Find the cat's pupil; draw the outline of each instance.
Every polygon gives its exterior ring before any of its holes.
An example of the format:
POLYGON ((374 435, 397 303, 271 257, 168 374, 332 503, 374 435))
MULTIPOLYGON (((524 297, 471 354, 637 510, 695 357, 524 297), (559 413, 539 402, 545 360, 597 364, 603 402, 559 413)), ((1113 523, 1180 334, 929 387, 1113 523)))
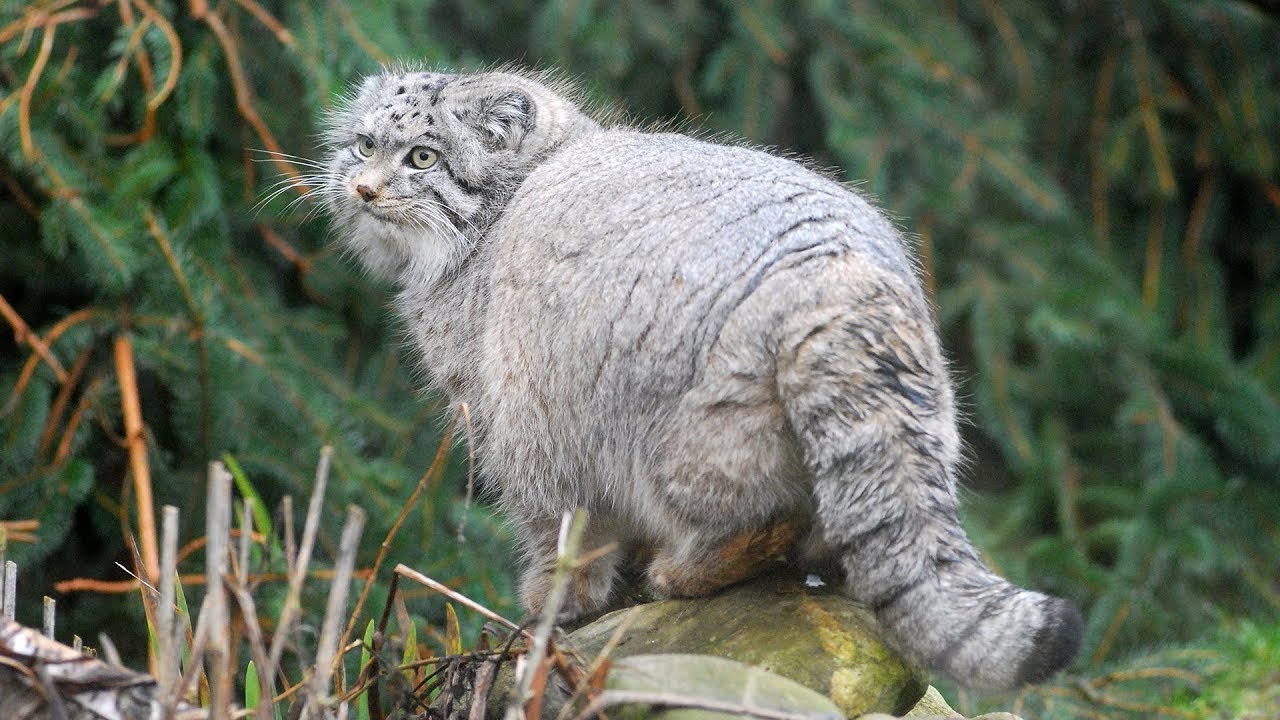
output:
POLYGON ((413 149, 410 154, 409 159, 410 164, 419 169, 425 169, 431 167, 436 161, 436 153, 428 148, 419 146, 413 149))

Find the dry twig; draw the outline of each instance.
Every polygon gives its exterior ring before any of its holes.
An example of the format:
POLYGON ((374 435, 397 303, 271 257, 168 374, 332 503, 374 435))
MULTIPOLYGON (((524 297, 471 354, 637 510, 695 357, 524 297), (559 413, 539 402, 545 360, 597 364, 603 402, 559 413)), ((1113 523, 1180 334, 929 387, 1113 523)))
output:
POLYGON ((151 480, 146 453, 146 447, 131 339, 126 332, 116 337, 114 345, 115 365, 120 392, 122 413, 135 495, 140 546, 144 570, 148 581, 154 583, 159 578, 159 563, 151 480))
POLYGON ((346 643, 351 636, 378 572, 391 548, 391 544, 409 513, 416 505, 423 491, 443 474, 451 446, 456 422, 453 422, 446 430, 431 464, 427 470, 421 477, 392 526, 384 538, 366 581, 343 633, 342 644, 346 643))
POLYGON ((156 617, 158 684, 158 692, 161 699, 163 717, 171 713, 177 698, 174 688, 179 677, 180 637, 176 631, 175 614, 175 584, 177 580, 176 555, 179 512, 176 507, 167 505, 162 507, 159 592, 156 617))
POLYGON ((303 720, 322 717, 320 711, 328 702, 332 676, 339 656, 338 651, 339 628, 346 604, 352 571, 354 567, 359 540, 365 521, 364 511, 355 506, 350 506, 340 540, 335 566, 335 577, 331 586, 322 627, 306 705, 302 714, 303 720))
POLYGON ((198 623, 197 637, 206 641, 205 655, 209 664, 210 701, 208 706, 213 717, 226 717, 230 707, 232 680, 229 664, 231 654, 229 613, 223 581, 229 567, 229 541, 231 525, 231 474, 221 462, 216 461, 209 464, 209 478, 206 533, 208 537, 206 560, 206 594, 198 623))
POLYGON ((15 342, 28 344, 37 355, 53 371, 59 382, 64 382, 66 378, 66 373, 61 364, 50 352, 48 347, 38 334, 34 333, 21 317, 5 299, 0 293, 0 313, 10 325, 14 331, 15 342))
POLYGON ((501 616, 466 596, 450 588, 403 564, 398 564, 393 571, 397 574, 426 586, 493 621, 501 624, 509 629, 523 634, 532 639, 532 635, 515 623, 501 616))
MULTIPOLYGON (((289 586, 270 648, 266 676, 273 679, 279 664, 285 639, 300 609, 300 596, 318 529, 333 448, 326 446, 321 449, 321 455, 317 467, 313 487, 296 562, 290 566, 289 586)), ((264 686, 261 690, 265 693, 273 692, 272 686, 264 686)))

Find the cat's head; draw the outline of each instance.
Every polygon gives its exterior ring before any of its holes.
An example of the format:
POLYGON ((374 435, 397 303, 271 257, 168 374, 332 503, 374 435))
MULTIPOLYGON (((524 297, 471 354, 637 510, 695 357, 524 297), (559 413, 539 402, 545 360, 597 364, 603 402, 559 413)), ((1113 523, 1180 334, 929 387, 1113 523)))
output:
POLYGON ((331 151, 322 195, 345 241, 371 272, 406 285, 428 283, 457 268, 472 253, 490 225, 528 174, 567 139, 597 127, 561 92, 525 75, 503 72, 458 75, 390 69, 370 77, 329 118, 326 139, 331 151))

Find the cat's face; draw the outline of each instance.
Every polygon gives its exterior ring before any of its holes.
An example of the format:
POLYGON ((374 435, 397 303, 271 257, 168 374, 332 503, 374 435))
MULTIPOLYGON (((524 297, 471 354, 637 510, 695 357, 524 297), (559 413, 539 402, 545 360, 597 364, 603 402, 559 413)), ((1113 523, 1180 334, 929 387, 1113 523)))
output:
POLYGON ((514 170, 522 165, 521 148, 525 135, 533 129, 534 107, 530 96, 504 83, 501 75, 461 76, 420 72, 388 72, 366 79, 353 100, 331 117, 327 140, 332 150, 323 187, 324 201, 351 248, 374 274, 391 279, 428 282, 453 269, 469 255, 497 203, 505 202, 517 178, 514 170))

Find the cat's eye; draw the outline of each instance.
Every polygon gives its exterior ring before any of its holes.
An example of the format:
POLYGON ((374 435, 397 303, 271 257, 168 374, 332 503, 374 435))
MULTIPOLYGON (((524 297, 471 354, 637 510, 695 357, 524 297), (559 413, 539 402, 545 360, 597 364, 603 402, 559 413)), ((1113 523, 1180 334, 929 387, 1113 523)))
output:
POLYGON ((370 137, 362 135, 357 138, 356 148, 358 153, 364 157, 368 157, 373 154, 375 147, 374 142, 370 137))
POLYGON ((417 146, 410 151, 406 158, 406 163, 418 169, 426 169, 435 165, 438 159, 438 153, 424 146, 417 146))

